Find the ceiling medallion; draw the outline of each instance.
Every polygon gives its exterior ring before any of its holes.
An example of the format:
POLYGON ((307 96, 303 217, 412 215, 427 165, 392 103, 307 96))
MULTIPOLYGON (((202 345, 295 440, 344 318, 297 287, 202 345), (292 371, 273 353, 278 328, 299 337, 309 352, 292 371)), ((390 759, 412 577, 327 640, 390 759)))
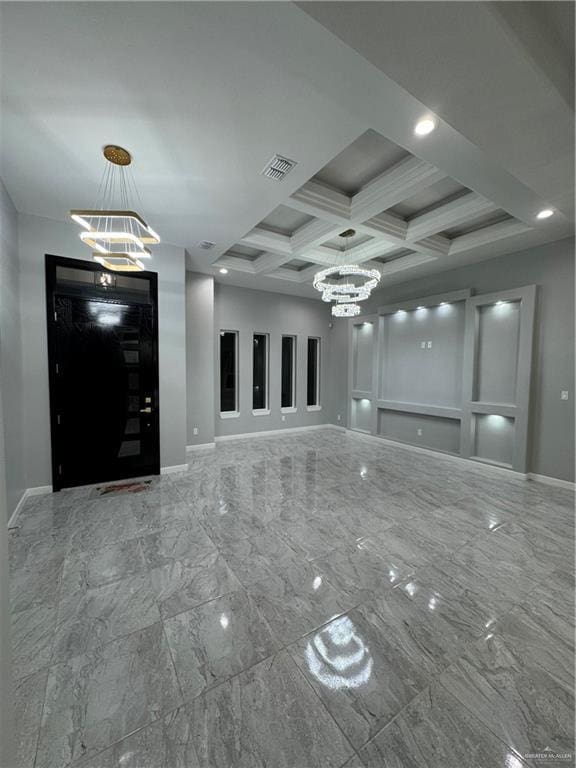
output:
POLYGON ((141 260, 151 258, 151 252, 147 245, 159 244, 160 240, 159 236, 138 213, 131 209, 131 198, 140 199, 129 167, 132 161, 130 153, 125 149, 116 145, 106 145, 102 151, 107 163, 103 172, 94 208, 83 210, 75 209, 70 211, 71 218, 84 229, 79 236, 84 243, 93 249, 93 259, 110 270, 123 271, 140 271, 146 269, 141 260))
MULTIPOLYGON (((361 309, 357 302, 369 298, 373 289, 378 285, 381 275, 377 269, 368 269, 361 266, 350 264, 344 264, 340 266, 330 267, 322 270, 314 275, 313 287, 322 293, 322 300, 326 302, 336 302, 332 308, 332 315, 336 317, 352 317, 360 315, 361 309)), ((339 236, 345 238, 348 245, 348 239, 356 234, 354 230, 348 229, 339 236)), ((348 249, 346 245, 344 251, 344 255, 348 249)))

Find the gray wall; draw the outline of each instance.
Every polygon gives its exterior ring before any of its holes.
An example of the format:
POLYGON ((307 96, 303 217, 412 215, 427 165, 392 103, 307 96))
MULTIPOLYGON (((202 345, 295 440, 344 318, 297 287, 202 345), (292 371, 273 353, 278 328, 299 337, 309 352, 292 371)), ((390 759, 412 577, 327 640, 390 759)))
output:
MULTIPOLYGON (((217 283, 215 287, 215 341, 217 345, 221 329, 239 331, 239 350, 240 414, 238 418, 221 419, 219 412, 219 375, 215 376, 215 436, 230 435, 322 424, 335 421, 336 415, 332 413, 333 397, 329 392, 333 370, 330 363, 331 319, 328 307, 320 301, 234 287, 217 283), (255 332, 270 334, 269 383, 269 415, 252 415, 252 337, 255 332), (297 413, 280 414, 280 351, 282 334, 297 335, 296 400, 297 413), (307 339, 310 335, 321 338, 321 387, 320 400, 321 410, 306 411, 306 359, 307 339)), ((341 376, 346 379, 346 369, 342 367, 341 376)))
POLYGON ((348 323, 345 319, 331 318, 332 326, 330 333, 330 343, 329 356, 327 362, 327 372, 328 384, 326 396, 327 404, 327 414, 326 423, 331 423, 344 427, 347 423, 347 411, 348 376, 347 359, 348 333, 348 323))
POLYGON ((14 764, 14 737, 11 635, 10 607, 8 539, 7 521, 22 493, 24 482, 21 455, 22 442, 21 427, 21 386, 20 333, 18 303, 17 234, 17 217, 16 212, 0 180, 0 617, 4 619, 0 623, 0 766, 10 766, 14 764))
POLYGON ((11 515, 19 501, 26 487, 25 483, 23 453, 23 434, 22 421, 23 415, 22 382, 21 329, 19 303, 19 283, 17 213, 4 187, 0 180, 0 376, 2 380, 2 400, 4 419, 5 467, 6 487, 5 491, 7 516, 11 515))
MULTIPOLYGON (((72 222, 60 222, 23 214, 19 217, 20 277, 23 349, 23 394, 26 405, 24 412, 24 452, 27 487, 51 486, 49 406, 44 257, 46 253, 81 259, 91 259, 91 252, 79 239, 77 226, 72 222)), ((158 272, 160 408, 161 467, 185 464, 186 428, 185 294, 185 250, 167 245, 154 246, 150 270, 158 272)))
POLYGON ((187 445, 196 445, 214 442, 215 414, 215 354, 214 331, 214 281, 213 277, 187 271, 186 278, 186 360, 187 382, 187 445), (196 427, 198 435, 193 434, 196 427))
MULTIPOLYGON (((378 307, 411 298, 441 293, 471 287, 474 293, 478 294, 534 284, 538 286, 531 400, 531 430, 529 442, 529 466, 531 472, 574 482, 574 385, 574 244, 570 238, 529 250, 388 287, 376 292, 364 307, 366 314, 376 311, 378 307), (560 400, 560 390, 569 390, 569 401, 560 400)), ((339 360, 346 360, 348 344, 339 336, 338 350, 332 349, 339 360)), ((345 414, 347 393, 339 399, 336 408, 345 414)))

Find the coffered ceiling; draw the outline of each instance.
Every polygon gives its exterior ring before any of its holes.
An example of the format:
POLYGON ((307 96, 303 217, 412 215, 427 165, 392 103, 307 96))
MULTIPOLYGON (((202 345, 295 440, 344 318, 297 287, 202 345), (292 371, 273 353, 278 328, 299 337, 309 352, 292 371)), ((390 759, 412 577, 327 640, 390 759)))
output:
POLYGON ((355 263, 378 268, 384 277, 470 251, 480 246, 492 245, 536 228, 515 217, 489 199, 478 194, 449 177, 438 168, 404 150, 370 129, 359 137, 221 256, 216 263, 216 267, 303 284, 309 283, 318 269, 340 263, 355 263), (342 239, 341 234, 351 228, 355 235, 342 239))
POLYGON ((349 243, 353 260, 377 265, 389 284, 565 237, 573 232, 573 112, 568 97, 572 80, 560 54, 573 46, 562 15, 539 7, 558 3, 511 3, 509 12, 495 13, 491 3, 258 3, 68 2, 64 3, 0 2, 0 61, 1 93, 0 174, 19 212, 67 221, 68 209, 93 205, 102 170, 101 147, 108 142, 124 145, 134 154, 134 174, 146 216, 165 241, 186 248, 189 268, 243 286, 317 297, 310 276, 320 267, 341 260, 339 233, 352 226, 358 234, 349 243), (263 176, 260 171, 275 153, 296 160, 296 166, 280 183, 263 176), (414 123, 432 113, 437 129, 426 137, 414 136, 414 123), (534 219, 538 211, 552 205, 556 215, 542 223, 534 219), (523 9, 537 5, 537 24, 523 9), (202 240, 216 243, 211 251, 201 249, 202 240))

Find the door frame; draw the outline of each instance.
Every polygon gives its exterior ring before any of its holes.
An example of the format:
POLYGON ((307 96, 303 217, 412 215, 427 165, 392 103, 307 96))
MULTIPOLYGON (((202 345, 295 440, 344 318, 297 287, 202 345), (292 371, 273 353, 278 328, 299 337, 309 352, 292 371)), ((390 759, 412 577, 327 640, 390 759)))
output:
MULTIPOLYGON (((57 372, 55 359, 57 346, 57 320, 54 301, 56 293, 56 271, 59 266, 70 267, 92 272, 106 273, 115 276, 119 275, 134 276, 132 272, 111 271, 96 263, 90 261, 59 256, 45 253, 46 295, 46 310, 48 353, 49 398, 52 482, 53 492, 69 486, 62 485, 59 471, 58 430, 58 415, 56 411, 57 372)), ((156 272, 142 271, 137 273, 137 277, 148 279, 150 286, 150 294, 152 302, 154 366, 153 375, 153 397, 157 414, 158 430, 153 462, 154 474, 160 474, 160 413, 159 390, 158 298, 158 276, 156 272)), ((103 478, 102 483, 118 481, 118 478, 103 478)))

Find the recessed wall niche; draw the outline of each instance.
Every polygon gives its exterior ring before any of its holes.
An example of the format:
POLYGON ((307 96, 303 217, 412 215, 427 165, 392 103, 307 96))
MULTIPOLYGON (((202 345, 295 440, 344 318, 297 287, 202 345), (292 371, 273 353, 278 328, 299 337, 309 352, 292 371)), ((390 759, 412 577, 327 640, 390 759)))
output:
POLYGON ((401 442, 413 444, 452 454, 458 454, 460 445, 460 419, 455 419, 429 415, 391 410, 378 409, 378 434, 383 437, 401 442))
POLYGON ((349 394, 350 398, 349 425, 353 429, 388 439, 526 472, 529 402, 536 285, 472 297, 470 289, 414 299, 380 308, 377 314, 350 320, 349 394))
POLYGON ((474 400, 488 403, 515 404, 516 400, 520 323, 520 301, 500 301, 488 305, 479 307, 477 311, 477 350, 474 400))
POLYGON ((372 427, 372 403, 370 399, 366 398, 353 398, 351 405, 351 424, 353 429, 370 434, 372 427))
POLYGON ((474 419, 474 456, 496 464, 512 468, 514 448, 514 419, 496 414, 475 414, 474 419))
POLYGON ((373 356, 374 326, 373 322, 364 322, 353 326, 353 376, 352 389, 357 391, 366 392, 372 392, 373 356))
POLYGON ((379 378, 379 399, 388 401, 459 407, 461 402, 463 342, 465 321, 465 309, 464 300, 406 309, 400 309, 382 316, 380 320, 382 337, 379 378))

